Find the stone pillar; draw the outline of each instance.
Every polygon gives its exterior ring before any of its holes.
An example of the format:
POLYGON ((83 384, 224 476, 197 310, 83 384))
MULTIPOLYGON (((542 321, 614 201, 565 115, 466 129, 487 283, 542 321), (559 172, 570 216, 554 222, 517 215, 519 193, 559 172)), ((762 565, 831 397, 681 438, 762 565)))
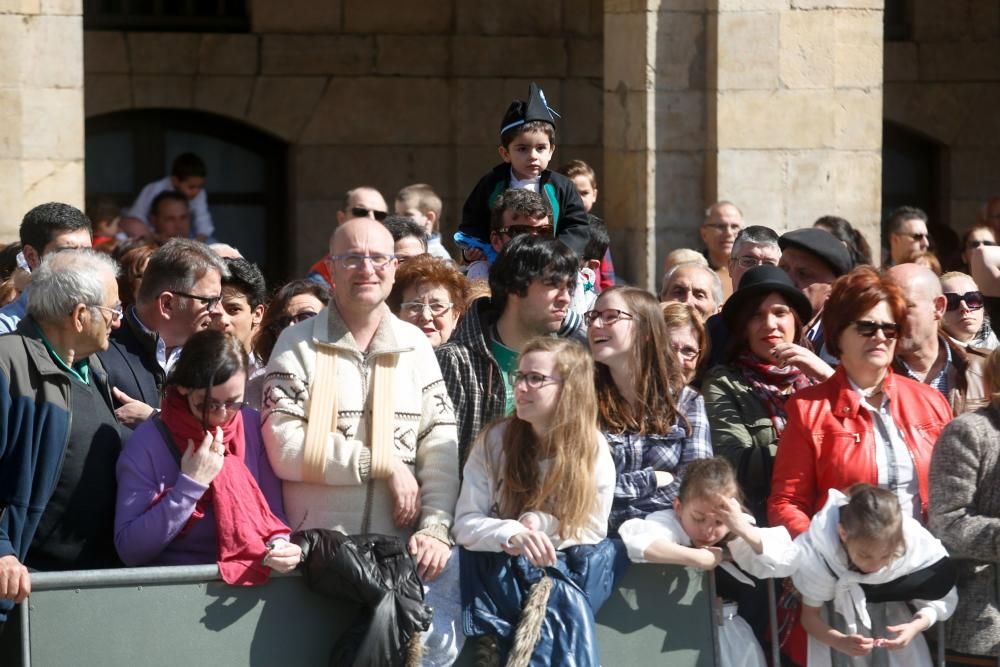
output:
POLYGON ((0 243, 15 241, 22 215, 33 206, 49 201, 61 201, 80 207, 84 206, 84 144, 82 0, 0 0, 0 243))
POLYGON ((847 218, 865 233, 873 247, 878 248, 881 188, 883 0, 605 0, 605 169, 602 197, 620 272, 632 283, 656 290, 666 253, 678 247, 700 248, 698 232, 706 206, 719 199, 730 199, 742 208, 748 224, 765 224, 779 231, 810 225, 820 215, 835 214, 847 218))
POLYGON ((707 172, 706 199, 730 199, 742 207, 747 222, 767 225, 781 231, 811 225, 818 217, 832 213, 848 219, 866 235, 874 250, 880 246, 883 55, 883 0, 716 0, 718 9, 709 14, 710 147, 714 164, 707 172))

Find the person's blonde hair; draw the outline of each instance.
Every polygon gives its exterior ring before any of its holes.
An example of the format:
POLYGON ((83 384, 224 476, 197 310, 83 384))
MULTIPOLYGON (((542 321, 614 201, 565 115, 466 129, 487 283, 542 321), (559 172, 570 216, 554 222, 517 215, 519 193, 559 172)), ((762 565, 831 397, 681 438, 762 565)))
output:
POLYGON ((563 539, 578 538, 589 516, 598 506, 595 470, 601 440, 597 425, 597 400, 593 380, 593 363, 589 352, 577 342, 555 337, 538 337, 527 342, 521 356, 534 352, 547 352, 554 355, 554 374, 561 378, 562 386, 550 425, 545 435, 539 438, 530 424, 514 415, 500 422, 507 425, 502 438, 503 459, 499 507, 501 518, 516 519, 527 511, 540 510, 555 516, 559 521, 559 533, 563 539), (548 470, 542 479, 541 464, 544 460, 549 462, 548 470))
POLYGON ((698 311, 688 304, 679 302, 665 302, 660 304, 668 333, 674 329, 688 327, 693 330, 698 341, 699 353, 695 372, 700 372, 702 365, 711 355, 711 341, 707 333, 698 311))

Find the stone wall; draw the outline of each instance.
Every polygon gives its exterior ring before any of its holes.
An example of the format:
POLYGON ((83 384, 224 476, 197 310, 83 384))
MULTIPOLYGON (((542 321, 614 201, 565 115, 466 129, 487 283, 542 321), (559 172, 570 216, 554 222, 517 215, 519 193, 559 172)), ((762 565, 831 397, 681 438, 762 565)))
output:
POLYGON ((985 0, 916 0, 912 5, 909 40, 885 43, 885 117, 931 138, 944 146, 943 190, 946 200, 942 208, 944 222, 960 233, 974 222, 980 206, 988 197, 1000 195, 1000 172, 996 168, 996 151, 1000 150, 1000 116, 996 113, 1000 100, 1000 4, 985 0))
POLYGON ((203 34, 88 31, 84 37, 87 117, 128 109, 181 108, 212 112, 271 133, 290 144, 289 227, 293 237, 291 270, 302 272, 325 247, 344 191, 358 184, 373 184, 390 199, 399 187, 419 180, 431 183, 445 199, 445 228, 454 229, 462 203, 477 179, 496 162, 499 120, 511 98, 526 96, 529 81, 539 82, 553 107, 562 114, 553 167, 571 158, 583 158, 602 171, 602 3, 598 0, 567 0, 542 3, 519 0, 497 3, 444 0, 407 1, 329 0, 253 1, 251 34, 203 34))
POLYGON ((636 249, 623 259, 623 273, 640 285, 655 288, 666 253, 678 247, 700 247, 698 232, 706 206, 719 199, 733 200, 743 211, 747 224, 763 224, 780 231, 809 225, 821 215, 836 214, 852 220, 877 246, 880 212, 883 0, 609 0, 605 5, 605 164, 616 188, 608 188, 609 207, 623 218, 613 234, 614 243, 636 249))
POLYGON ((34 206, 52 200, 59 200, 82 207, 84 198, 83 159, 84 155, 82 39, 81 0, 0 0, 0 244, 15 241, 22 214, 34 206))

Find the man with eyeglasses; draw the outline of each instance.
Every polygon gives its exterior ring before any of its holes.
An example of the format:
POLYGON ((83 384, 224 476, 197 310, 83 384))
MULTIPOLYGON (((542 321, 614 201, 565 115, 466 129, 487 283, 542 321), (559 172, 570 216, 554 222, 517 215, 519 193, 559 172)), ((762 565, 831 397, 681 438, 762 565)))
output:
MULTIPOLYGON (((748 271, 761 265, 778 266, 782 255, 777 233, 767 226, 752 225, 741 230, 733 243, 729 267, 733 288, 738 289, 743 276, 748 271)), ((705 328, 710 340, 710 356, 705 365, 707 370, 723 362, 728 348, 729 332, 720 313, 715 313, 705 321, 705 328)))
POLYGON ((262 417, 264 441, 273 470, 283 481, 286 514, 293 527, 334 529, 349 534, 374 533, 393 535, 403 539, 428 589, 426 601, 434 610, 434 620, 425 638, 424 659, 434 653, 437 665, 456 658, 462 642, 457 554, 451 545, 450 528, 459 491, 459 473, 454 411, 430 342, 420 330, 395 318, 385 303, 393 284, 397 266, 392 235, 381 223, 361 217, 344 223, 333 234, 328 268, 337 287, 327 308, 310 320, 282 331, 266 368, 262 417))
POLYGON ((187 239, 173 239, 153 253, 145 270, 135 305, 126 310, 121 327, 113 334, 110 347, 99 355, 109 374, 118 420, 133 429, 159 408, 161 391, 169 372, 189 337, 223 316, 222 299, 222 277, 228 275, 227 267, 217 255, 202 243, 187 239))
POLYGON ((889 214, 887 221, 887 228, 889 243, 890 265, 897 265, 910 262, 913 256, 928 249, 930 245, 930 238, 927 225, 928 217, 926 213, 917 207, 902 206, 895 209, 889 214))
POLYGON ((121 450, 121 431, 114 414, 107 378, 96 353, 108 347, 109 333, 120 325, 120 306, 116 278, 119 268, 110 258, 87 248, 48 255, 35 270, 27 314, 14 334, 0 337, 0 396, 4 397, 0 414, 0 507, 0 628, 11 609, 31 592, 30 570, 75 570, 121 566, 112 541, 116 493, 116 462, 121 450))
POLYGON ((718 273, 723 289, 723 299, 728 298, 736 284, 730 275, 730 259, 735 240, 743 225, 743 217, 739 208, 731 202, 723 200, 715 203, 706 210, 705 219, 700 229, 700 236, 705 248, 704 252, 712 269, 718 273))
POLYGON ((990 400, 984 376, 984 366, 988 352, 960 347, 951 342, 941 331, 940 324, 949 305, 949 299, 943 294, 938 277, 928 269, 912 262, 891 267, 887 273, 901 286, 907 306, 907 320, 903 334, 896 346, 894 369, 910 378, 935 388, 948 400, 955 416, 985 406, 990 400))
POLYGON ((484 425, 513 411, 514 392, 509 380, 509 373, 517 369, 517 358, 525 343, 533 337, 558 335, 584 341, 585 332, 580 316, 576 327, 568 330, 564 325, 578 273, 579 261, 572 249, 555 239, 525 234, 516 237, 503 247, 489 271, 490 296, 476 299, 462 318, 448 342, 435 350, 456 411, 460 457, 463 463, 470 448, 484 425))
MULTIPOLYGON (((22 245, 21 255, 29 272, 36 270, 45 256, 50 253, 72 248, 90 248, 92 244, 92 224, 82 211, 65 203, 50 202, 33 208, 25 214, 19 228, 19 238, 22 245)), ((0 334, 12 333, 26 312, 30 290, 30 282, 16 300, 0 309, 0 334)))

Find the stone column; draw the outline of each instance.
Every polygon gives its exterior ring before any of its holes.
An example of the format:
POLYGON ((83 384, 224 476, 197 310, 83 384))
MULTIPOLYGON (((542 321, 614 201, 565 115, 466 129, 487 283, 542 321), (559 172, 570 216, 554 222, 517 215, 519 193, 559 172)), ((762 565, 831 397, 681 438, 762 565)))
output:
POLYGON ((33 206, 49 201, 61 201, 80 207, 84 206, 84 144, 82 0, 0 0, 0 242, 15 241, 22 215, 33 206))
POLYGON ((819 215, 839 214, 864 231, 874 249, 878 247, 881 190, 882 64, 883 0, 605 0, 605 168, 602 198, 620 272, 632 283, 656 290, 666 254, 677 247, 701 247, 698 231, 706 206, 719 199, 730 199, 743 209, 747 224, 765 224, 779 231, 810 225, 819 215))
POLYGON ((865 233, 874 250, 880 245, 883 55, 883 0, 714 0, 718 10, 710 12, 708 25, 710 109, 709 118, 710 148, 714 164, 707 170, 706 199, 730 199, 742 207, 747 223, 765 224, 781 231, 810 225, 821 215, 834 214, 846 218, 865 233))

